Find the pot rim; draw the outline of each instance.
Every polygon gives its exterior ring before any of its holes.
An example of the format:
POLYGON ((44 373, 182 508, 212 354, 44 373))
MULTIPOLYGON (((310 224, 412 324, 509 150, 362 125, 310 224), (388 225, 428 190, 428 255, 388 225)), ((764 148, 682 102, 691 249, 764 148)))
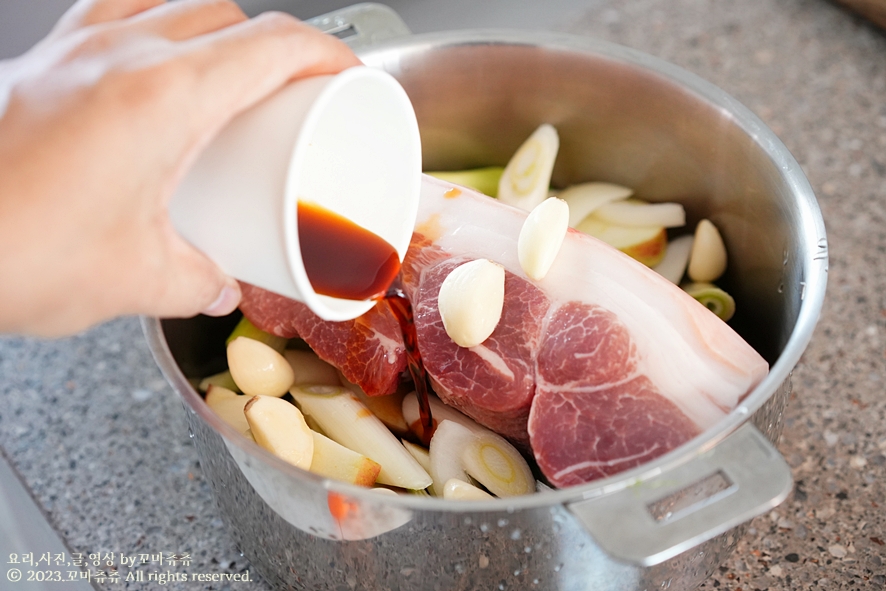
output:
POLYGON ((751 111, 722 89, 685 69, 643 52, 606 41, 564 33, 491 29, 479 29, 422 34, 392 39, 377 45, 362 47, 358 53, 369 65, 386 63, 387 54, 413 49, 479 45, 516 45, 583 54, 599 59, 606 59, 644 70, 721 109, 765 154, 779 171, 782 181, 796 201, 802 258, 800 266, 801 300, 795 324, 783 349, 764 380, 715 428, 709 429, 684 444, 648 463, 591 483, 519 497, 454 503, 443 499, 404 495, 382 497, 362 487, 326 479, 288 464, 243 437, 211 411, 174 362, 158 318, 142 317, 142 326, 156 363, 190 409, 208 423, 228 441, 294 479, 369 502, 390 504, 414 510, 465 513, 476 511, 512 511, 541 508, 593 498, 619 491, 667 472, 712 448, 748 421, 790 375, 810 340, 822 309, 826 288, 828 260, 825 227, 814 193, 800 166, 780 139, 751 111))

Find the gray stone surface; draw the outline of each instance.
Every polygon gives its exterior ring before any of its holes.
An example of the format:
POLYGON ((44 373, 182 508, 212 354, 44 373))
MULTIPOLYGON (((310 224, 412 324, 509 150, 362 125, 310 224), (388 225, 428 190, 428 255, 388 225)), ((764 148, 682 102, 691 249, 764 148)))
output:
MULTIPOLYGON (((886 586, 886 35, 850 13, 823 0, 760 0, 754 3, 719 0, 600 0, 576 3, 575 18, 559 20, 556 29, 613 40, 672 61, 719 85, 761 116, 773 128, 800 162, 818 195, 828 229, 831 263, 828 296, 816 335, 797 368, 780 449, 791 464, 798 487, 784 504, 753 522, 734 553, 702 588, 707 590, 882 589, 886 586)), ((228 536, 212 502, 186 428, 180 403, 154 366, 135 319, 121 319, 70 339, 48 342, 10 338, 0 339, 0 444, 72 551, 191 555, 190 564, 167 568, 176 573, 245 573, 250 568, 228 536)), ((263 589, 260 583, 203 584, 105 583, 98 589, 263 589)), ((142 565, 137 572, 166 571, 162 566, 142 565)))

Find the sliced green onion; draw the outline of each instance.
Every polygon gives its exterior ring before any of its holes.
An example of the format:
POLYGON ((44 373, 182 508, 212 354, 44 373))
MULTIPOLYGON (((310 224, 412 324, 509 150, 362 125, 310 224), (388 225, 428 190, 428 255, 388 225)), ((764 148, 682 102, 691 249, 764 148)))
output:
POLYGON ((724 321, 728 321, 733 315, 735 311, 735 301, 730 295, 715 285, 708 283, 689 283, 681 286, 683 290, 707 308, 724 321))
POLYGON ((547 197, 553 168, 559 147, 559 139, 556 129, 548 124, 542 124, 533 133, 518 149, 506 166, 499 182, 498 199, 503 202, 529 212, 547 197))
POLYGON ((275 349, 278 353, 282 353, 289 339, 271 334, 260 329, 254 325, 244 316, 240 321, 226 340, 226 345, 238 337, 242 336, 259 341, 275 349))
POLYGON ((452 171, 439 171, 427 172, 426 174, 442 180, 473 189, 491 197, 497 197, 500 180, 504 171, 504 167, 498 166, 492 166, 468 170, 452 171))

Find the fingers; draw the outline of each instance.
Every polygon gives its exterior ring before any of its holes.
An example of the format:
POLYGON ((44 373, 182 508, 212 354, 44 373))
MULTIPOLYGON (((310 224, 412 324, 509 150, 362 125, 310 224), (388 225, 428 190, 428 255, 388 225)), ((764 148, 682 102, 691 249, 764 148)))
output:
POLYGON ((282 13, 266 13, 255 18, 185 42, 187 50, 183 57, 197 77, 193 90, 199 94, 193 102, 202 106, 200 112, 195 114, 195 128, 216 130, 232 116, 259 101, 292 79, 316 75, 337 73, 344 69, 361 63, 347 45, 332 36, 324 34, 310 26, 282 13))
POLYGON ((229 314, 238 307, 241 295, 239 284, 232 278, 225 275, 222 270, 202 253, 176 235, 171 235, 168 243, 170 251, 159 277, 154 277, 158 282, 158 292, 148 301, 143 301, 139 307, 141 313, 165 317, 189 317, 201 313, 213 316, 221 316, 229 314))
POLYGON ((87 26, 128 18, 144 12, 152 8, 165 4, 167 0, 80 0, 64 14, 49 36, 59 36, 87 26))
POLYGON ((167 4, 162 9, 142 13, 131 19, 127 25, 143 33, 152 33, 174 41, 178 41, 213 32, 246 20, 246 16, 237 4, 230 0, 181 0, 167 4))

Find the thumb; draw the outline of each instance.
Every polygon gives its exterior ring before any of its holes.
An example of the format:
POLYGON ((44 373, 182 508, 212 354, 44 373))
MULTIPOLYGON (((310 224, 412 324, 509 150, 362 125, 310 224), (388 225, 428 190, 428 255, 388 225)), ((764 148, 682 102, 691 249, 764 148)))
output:
POLYGON ((165 280, 166 285, 160 301, 154 302, 155 314, 164 317, 189 317, 200 313, 212 316, 224 316, 234 311, 240 303, 241 291, 237 281, 223 272, 219 267, 204 254, 176 234, 172 239, 170 263, 167 269, 165 280))

